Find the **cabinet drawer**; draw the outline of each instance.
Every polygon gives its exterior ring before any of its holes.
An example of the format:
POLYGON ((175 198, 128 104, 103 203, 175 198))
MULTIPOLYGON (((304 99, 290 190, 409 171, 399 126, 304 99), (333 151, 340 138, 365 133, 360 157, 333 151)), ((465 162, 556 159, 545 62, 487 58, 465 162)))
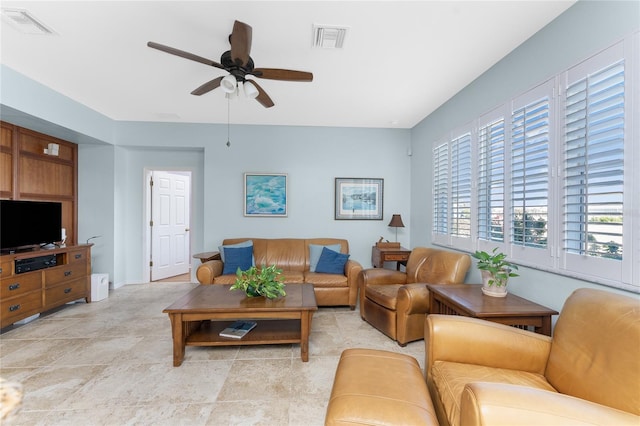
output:
POLYGON ((66 282, 54 287, 47 288, 45 292, 45 306, 49 309, 58 305, 71 301, 86 297, 87 295, 87 291, 86 293, 88 277, 84 277, 66 282))
POLYGON ((42 274, 40 271, 30 272, 31 273, 19 274, 2 279, 0 287, 0 298, 4 299, 20 295, 35 290, 41 290, 42 274))
POLYGON ((12 298, 7 300, 3 300, 0 304, 1 313, 0 320, 0 327, 4 327, 29 316, 42 311, 42 291, 35 291, 18 298, 12 298))
POLYGON ((60 282, 64 281, 73 280, 73 279, 87 276, 87 264, 78 262, 67 265, 63 265, 45 270, 45 287, 48 288, 60 282))
POLYGON ((385 261, 403 261, 408 260, 408 255, 400 254, 388 254, 386 255, 385 256, 385 261))
POLYGON ((12 272, 12 260, 4 260, 0 262, 0 277, 4 279, 6 277, 11 276, 12 272))
POLYGON ((86 263, 88 259, 88 251, 83 249, 83 250, 70 251, 68 254, 68 258, 67 262, 68 264, 72 264, 78 262, 86 263))

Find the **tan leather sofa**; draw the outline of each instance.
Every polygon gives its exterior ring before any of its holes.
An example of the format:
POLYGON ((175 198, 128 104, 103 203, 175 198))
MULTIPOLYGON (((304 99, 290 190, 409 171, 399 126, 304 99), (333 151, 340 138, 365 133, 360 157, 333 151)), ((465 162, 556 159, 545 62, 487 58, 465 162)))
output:
POLYGON ((428 315, 425 327, 426 360, 425 365, 427 384, 441 425, 640 425, 640 300, 601 290, 579 289, 567 299, 558 320, 552 338, 503 325, 471 318, 441 315, 428 315))
POLYGON ((360 312, 362 318, 402 346, 409 342, 424 339, 424 319, 429 310, 429 293, 425 283, 438 284, 456 284, 463 283, 471 262, 468 254, 432 248, 416 247, 411 252, 406 267, 406 272, 377 268, 363 270, 357 279, 360 290, 360 312))
MULTIPOLYGON (((270 266, 274 264, 283 271, 284 280, 285 284, 298 283, 313 283, 317 304, 321 306, 348 306, 354 311, 357 300, 357 277, 362 268, 357 261, 350 259, 345 264, 344 275, 310 272, 310 255, 309 244, 320 245, 331 245, 340 244, 340 253, 349 254, 348 241, 344 239, 326 238, 299 239, 293 238, 271 239, 249 238, 224 239, 221 245, 230 245, 252 240, 255 265, 259 266, 263 265, 270 266)), ((200 265, 195 273, 200 284, 231 284, 235 282, 236 274, 230 274, 222 275, 224 268, 223 260, 211 260, 200 265)))

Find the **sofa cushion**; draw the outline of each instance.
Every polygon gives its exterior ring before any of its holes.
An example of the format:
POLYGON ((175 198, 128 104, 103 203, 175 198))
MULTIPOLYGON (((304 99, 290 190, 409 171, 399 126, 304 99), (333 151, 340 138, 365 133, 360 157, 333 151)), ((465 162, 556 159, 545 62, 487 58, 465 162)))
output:
POLYGON ((245 247, 232 248, 228 247, 224 248, 226 262, 224 263, 223 274, 235 274, 238 268, 242 270, 248 270, 252 265, 252 257, 253 247, 249 246, 245 247))
POLYGON ((396 311, 397 300, 397 296, 399 289, 403 284, 371 284, 366 286, 366 298, 392 311, 396 311))
POLYGON ((332 274, 312 272, 306 272, 304 278, 304 283, 312 283, 316 287, 348 287, 348 278, 344 275, 332 274))
POLYGON ((319 260, 323 250, 325 247, 336 252, 341 252, 341 244, 321 245, 313 244, 309 244, 309 255, 310 271, 315 272, 317 264, 319 260))
POLYGON ((542 375, 529 372, 467 364, 443 361, 436 361, 433 365, 431 372, 437 395, 432 395, 432 398, 439 398, 442 405, 446 411, 449 424, 454 425, 459 424, 460 408, 461 397, 466 384, 476 382, 491 382, 521 385, 554 392, 557 392, 542 375))
POLYGON ((344 254, 334 251, 324 247, 317 265, 314 272, 334 274, 344 274, 344 269, 345 265, 348 260, 349 256, 348 254, 344 254))

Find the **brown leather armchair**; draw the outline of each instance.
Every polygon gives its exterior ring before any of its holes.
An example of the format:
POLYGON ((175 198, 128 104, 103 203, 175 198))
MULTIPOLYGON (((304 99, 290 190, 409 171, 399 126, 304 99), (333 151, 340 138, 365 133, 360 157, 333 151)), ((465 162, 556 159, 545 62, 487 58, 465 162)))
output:
POLYGON ((406 272, 383 269, 363 269, 358 276, 358 285, 360 293, 360 312, 363 319, 397 342, 401 346, 405 346, 408 342, 424 339, 424 321, 429 309, 428 289, 424 283, 439 284, 457 284, 462 283, 471 264, 470 256, 466 254, 432 248, 418 247, 412 250, 407 263, 406 272))

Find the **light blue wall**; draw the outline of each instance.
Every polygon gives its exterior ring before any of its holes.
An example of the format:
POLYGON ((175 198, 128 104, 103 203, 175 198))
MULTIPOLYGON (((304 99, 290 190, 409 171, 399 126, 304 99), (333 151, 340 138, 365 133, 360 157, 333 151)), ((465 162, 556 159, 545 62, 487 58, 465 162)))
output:
MULTIPOLYGON (((194 252, 212 250, 226 237, 333 237, 346 238, 350 243, 351 257, 370 267, 371 246, 381 235, 391 240, 394 236, 386 225, 394 212, 408 217, 410 208, 409 189, 409 130, 264 126, 231 126, 231 146, 227 148, 227 125, 182 124, 121 122, 116 124, 116 137, 120 148, 127 153, 126 165, 116 172, 128 189, 116 201, 128 206, 128 213, 121 218, 127 239, 140 241, 142 230, 140 203, 131 207, 141 195, 136 186, 145 167, 151 167, 155 159, 163 158, 176 166, 181 150, 197 150, 203 169, 194 169, 203 175, 202 192, 194 189, 202 218, 192 226, 192 236, 200 235, 202 240, 192 245, 194 252), (336 177, 363 177, 384 179, 384 219, 380 221, 334 221, 334 190, 336 177), (243 177, 245 172, 288 174, 288 217, 282 218, 243 217, 243 177)), ((126 283, 145 279, 140 275, 141 255, 139 244, 123 247, 128 254, 124 260, 126 283)), ((405 245, 409 245, 408 233, 401 229, 397 238, 405 245)), ((409 228, 411 222, 407 219, 405 225, 409 228)))
MULTIPOLYGON (((432 149, 436 141, 443 137, 445 133, 467 123, 512 97, 521 93, 550 77, 621 39, 640 27, 640 1, 580 1, 536 34, 412 129, 412 145, 413 149, 411 182, 412 216, 411 240, 413 245, 431 245, 432 209, 431 189, 432 181, 432 149)), ((560 311, 564 301, 574 289, 582 287, 603 288, 612 291, 616 290, 587 282, 527 268, 521 268, 520 277, 509 282, 510 291, 560 311)), ((472 268, 466 282, 480 282, 480 276, 476 268, 472 268)))

